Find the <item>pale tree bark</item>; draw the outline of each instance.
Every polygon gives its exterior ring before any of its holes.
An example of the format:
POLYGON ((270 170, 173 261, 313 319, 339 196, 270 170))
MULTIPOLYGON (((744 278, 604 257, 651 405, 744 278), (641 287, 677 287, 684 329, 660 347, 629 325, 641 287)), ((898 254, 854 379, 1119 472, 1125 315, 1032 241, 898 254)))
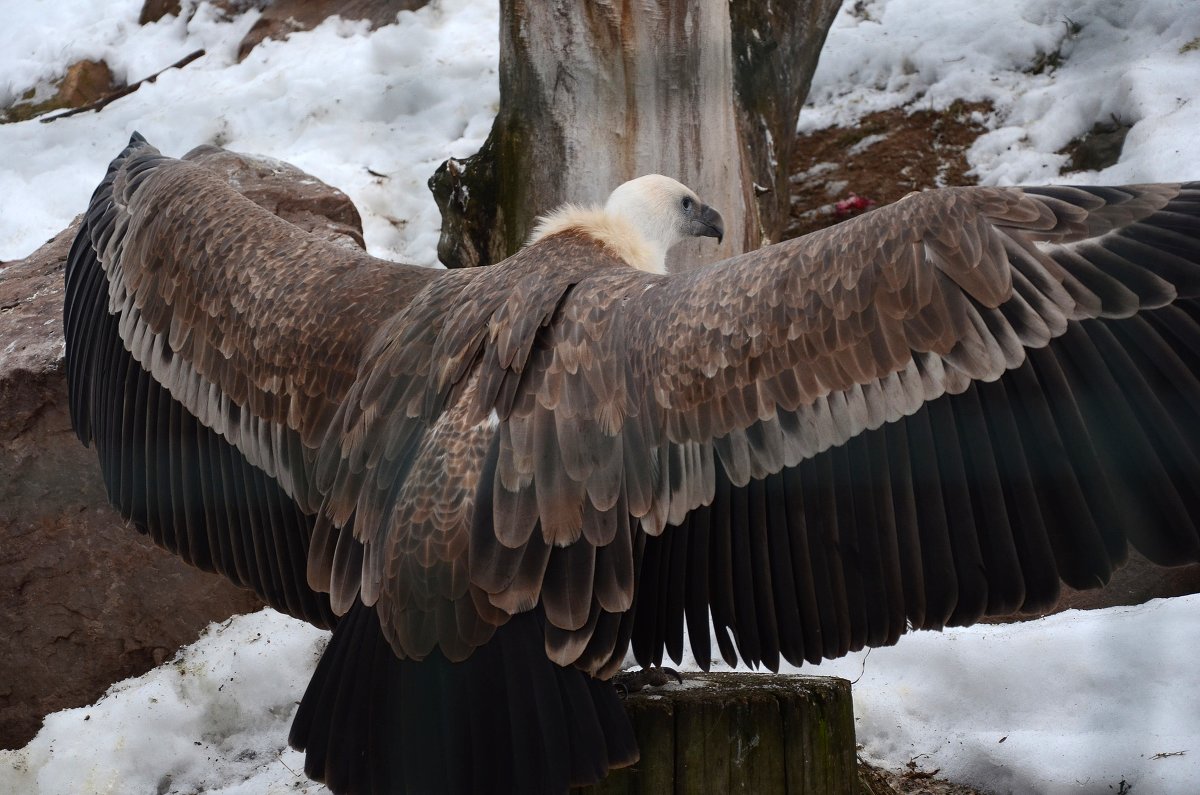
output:
POLYGON ((837 7, 837 0, 810 0, 822 13, 775 9, 770 2, 735 10, 739 34, 732 33, 729 0, 600 0, 585 3, 568 0, 501 0, 500 110, 488 140, 478 154, 462 161, 447 161, 429 182, 444 216, 439 256, 450 267, 489 264, 511 254, 527 239, 536 217, 567 201, 583 204, 602 202, 619 183, 645 173, 662 173, 686 183, 724 215, 727 239, 719 248, 707 239, 676 248, 668 264, 712 260, 749 250, 772 238, 786 212, 786 190, 779 216, 780 186, 786 186, 786 159, 780 157, 781 140, 790 154, 795 121, 824 33, 837 7), (735 65, 750 77, 741 83, 757 92, 759 85, 788 95, 776 107, 769 95, 750 103, 735 99, 735 65), (807 24, 812 29, 799 38, 815 43, 813 55, 791 39, 807 24), (735 59, 734 38, 741 48, 735 59))

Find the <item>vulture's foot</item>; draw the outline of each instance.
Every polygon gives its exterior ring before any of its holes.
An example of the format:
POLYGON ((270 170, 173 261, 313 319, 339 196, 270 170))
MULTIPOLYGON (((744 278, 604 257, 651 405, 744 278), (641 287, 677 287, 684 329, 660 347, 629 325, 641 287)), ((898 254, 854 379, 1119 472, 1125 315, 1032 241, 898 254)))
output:
POLYGON ((679 672, 671 668, 656 666, 652 666, 633 671, 623 671, 617 674, 612 678, 612 682, 622 697, 649 687, 661 687, 673 682, 682 683, 682 677, 679 672))

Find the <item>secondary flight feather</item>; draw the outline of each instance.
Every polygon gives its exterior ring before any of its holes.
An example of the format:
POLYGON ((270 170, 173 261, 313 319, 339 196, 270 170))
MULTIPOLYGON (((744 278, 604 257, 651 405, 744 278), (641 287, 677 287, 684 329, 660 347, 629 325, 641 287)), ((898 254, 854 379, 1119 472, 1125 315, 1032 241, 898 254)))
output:
POLYGON ((697 660, 709 661, 710 617, 723 658, 774 667, 894 642, 909 628, 936 628, 1053 603, 1062 580, 1077 588, 1103 584, 1133 546, 1161 565, 1200 560, 1200 302, 1200 185, 946 189, 919 194, 821 232, 713 264, 664 273, 665 251, 688 236, 722 236, 721 216, 677 181, 650 175, 620 186, 602 208, 567 208, 546 217, 530 245, 489 269, 442 271, 395 264, 315 238, 251 203, 203 165, 165 157, 136 135, 95 192, 68 261, 65 318, 72 419, 80 439, 97 447, 111 500, 144 532, 194 565, 220 573, 288 613, 336 631, 301 704, 290 739, 307 751, 306 771, 338 791, 563 791, 637 759, 631 729, 609 684, 630 646, 643 664, 681 655, 686 623, 697 660))

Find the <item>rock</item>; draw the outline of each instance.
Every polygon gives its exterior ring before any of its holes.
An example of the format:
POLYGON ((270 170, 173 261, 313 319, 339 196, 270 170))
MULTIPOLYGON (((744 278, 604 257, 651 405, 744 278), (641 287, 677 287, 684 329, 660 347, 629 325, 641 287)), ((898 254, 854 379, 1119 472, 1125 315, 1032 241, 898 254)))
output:
POLYGON ((313 29, 330 17, 336 15, 348 20, 368 20, 373 29, 395 22, 397 14, 404 10, 416 10, 425 6, 429 0, 277 0, 267 7, 260 18, 246 35, 239 46, 238 55, 239 63, 257 45, 266 39, 283 39, 292 33, 313 29))
POLYGON ((0 123, 23 121, 56 110, 82 107, 98 100, 116 91, 119 87, 115 82, 109 66, 103 61, 84 60, 69 66, 65 74, 55 85, 55 91, 49 98, 37 100, 38 90, 30 89, 22 98, 7 109, 0 110, 0 123))
POLYGON ((1118 163, 1128 133, 1133 124, 1114 117, 1108 122, 1097 122, 1088 132, 1069 143, 1063 152, 1071 157, 1064 171, 1068 172, 1081 171, 1098 171, 1118 163))
MULTIPOLYGON (((178 646, 192 641, 207 623, 262 607, 257 598, 220 578, 191 568, 134 532, 107 503, 95 451, 82 447, 70 427, 65 379, 62 313, 64 264, 79 220, 25 260, 0 264, 0 638, 0 748, 21 747, 35 734, 45 713, 93 702, 113 682, 142 673, 172 655, 178 646)), ((359 246, 363 235, 356 210, 346 196, 286 163, 221 152, 207 146, 188 155, 226 175, 237 188, 264 207, 324 237, 359 246)))
POLYGON ((324 239, 363 248, 362 221, 357 209, 346 194, 320 181, 292 165, 274 158, 230 152, 211 145, 202 145, 188 152, 183 159, 197 162, 224 175, 234 188, 263 208, 324 239))
POLYGON ((1044 613, 1019 616, 1015 618, 1034 618, 1071 609, 1095 609, 1117 606, 1141 604, 1152 599, 1184 595, 1200 592, 1200 563, 1177 567, 1161 567, 1155 565, 1131 549, 1128 562, 1114 573, 1108 584, 1102 588, 1083 590, 1077 590, 1064 586, 1062 594, 1054 608, 1044 613))
POLYGON ((63 267, 77 224, 73 225, 25 260, 5 265, 0 273, 0 483, 0 635, 7 640, 0 649, 0 747, 20 747, 35 734, 45 713, 94 701, 113 681, 144 672, 194 637, 208 622, 260 607, 254 595, 184 565, 133 532, 107 504, 95 453, 79 444, 69 425, 63 358, 62 313, 63 267), (162 593, 183 594, 164 612, 162 593))
MULTIPOLYGON (((139 24, 144 25, 156 22, 166 16, 171 15, 178 16, 186 12, 189 21, 195 15, 200 3, 191 3, 185 11, 180 0, 145 0, 139 18, 139 24)), ((271 4, 271 0, 208 0, 209 4, 215 8, 219 14, 227 19, 253 9, 262 10, 271 4)))
POLYGON ((115 90, 116 86, 109 66, 103 61, 84 60, 70 66, 58 90, 62 108, 76 108, 98 100, 115 90))
POLYGON ((1039 612, 1022 612, 981 618, 982 623, 1006 623, 1031 620, 1072 609, 1094 609, 1141 604, 1153 599, 1200 593, 1200 564, 1171 567, 1156 566, 1131 548, 1126 564, 1115 571, 1107 584, 1098 588, 1079 590, 1063 585, 1060 596, 1052 608, 1039 612))
POLYGON ((168 15, 178 16, 182 12, 180 0, 146 0, 140 13, 139 20, 139 25, 146 25, 157 21, 168 15))

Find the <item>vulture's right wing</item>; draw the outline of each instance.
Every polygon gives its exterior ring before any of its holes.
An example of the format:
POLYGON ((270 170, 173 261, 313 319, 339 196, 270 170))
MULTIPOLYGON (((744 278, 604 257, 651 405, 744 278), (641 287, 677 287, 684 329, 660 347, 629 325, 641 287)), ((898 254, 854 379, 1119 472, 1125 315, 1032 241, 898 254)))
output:
POLYGON ((538 588, 550 622, 550 653, 593 669, 618 661, 623 634, 644 662, 681 650, 685 615, 701 662, 706 660, 710 609, 726 657, 732 657, 730 631, 747 661, 815 660, 894 640, 907 628, 970 623, 984 614, 1036 608, 1054 600, 1060 579, 1079 587, 1101 584, 1124 557, 1127 539, 1155 562, 1178 563, 1200 559, 1200 323, 1200 185, 1118 188, 965 188, 926 192, 824 231, 675 277, 606 274, 575 286, 526 364, 518 393, 495 406, 501 419, 492 487, 495 514, 472 537, 472 570, 488 592, 538 588), (641 519, 631 541, 611 512, 641 519), (614 618, 633 601, 632 626, 614 618), (548 560, 535 571, 517 568, 517 561, 548 560))

